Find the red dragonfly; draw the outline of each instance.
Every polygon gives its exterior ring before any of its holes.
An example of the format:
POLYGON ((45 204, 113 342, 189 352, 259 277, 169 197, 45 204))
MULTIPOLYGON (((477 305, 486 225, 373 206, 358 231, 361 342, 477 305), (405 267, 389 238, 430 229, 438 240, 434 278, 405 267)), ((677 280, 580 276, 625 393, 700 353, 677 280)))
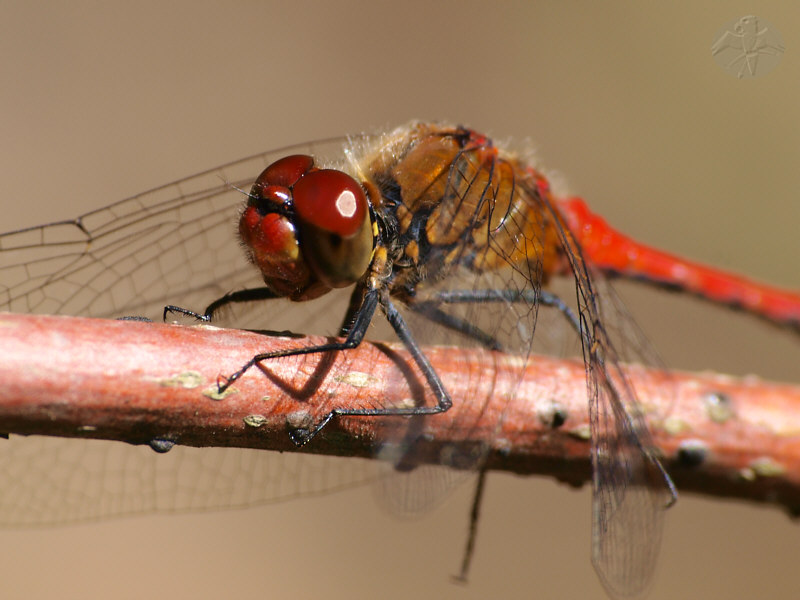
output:
MULTIPOLYGON (((658 554, 664 509, 676 499, 675 489, 652 447, 635 395, 618 362, 625 339, 616 339, 606 321, 617 308, 608 288, 601 288, 603 275, 634 278, 690 292, 797 329, 800 324, 800 296, 685 261, 633 242, 590 213, 580 199, 554 199, 546 178, 515 155, 494 146, 488 138, 466 128, 416 122, 384 135, 351 138, 341 161, 324 163, 316 150, 341 145, 342 140, 283 149, 235 162, 67 221, 0 235, 0 307, 4 310, 111 317, 137 315, 156 317, 168 302, 202 306, 216 298, 201 314, 170 305, 166 308, 211 320, 222 310, 264 299, 314 300, 338 289, 353 288, 339 330, 345 341, 256 356, 221 382, 221 389, 231 385, 256 363, 280 356, 347 349, 359 346, 378 308, 411 353, 437 400, 432 406, 377 406, 371 409, 336 408, 321 422, 293 432, 293 440, 304 445, 337 414, 373 417, 432 415, 449 409, 453 401, 420 347, 429 330, 446 331, 462 342, 515 353, 526 359, 543 336, 540 309, 554 312, 567 334, 580 343, 586 368, 592 434, 593 490, 593 563, 611 595, 639 595, 648 587, 658 554), (250 260, 260 270, 261 283, 230 234, 242 191, 261 168, 239 219, 239 232, 250 260), (547 289, 553 280, 570 278, 576 304, 547 289)), ((247 312, 234 322, 246 325, 247 312)))

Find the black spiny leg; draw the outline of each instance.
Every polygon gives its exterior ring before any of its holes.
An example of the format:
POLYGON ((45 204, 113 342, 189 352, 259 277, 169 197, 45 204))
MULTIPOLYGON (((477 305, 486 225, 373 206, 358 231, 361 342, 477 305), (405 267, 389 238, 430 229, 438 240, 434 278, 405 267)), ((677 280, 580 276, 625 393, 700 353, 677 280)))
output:
MULTIPOLYGON (((237 371, 228 377, 218 387, 220 394, 256 364, 268 359, 351 349, 355 348, 362 342, 379 302, 387 318, 400 339, 404 344, 421 370, 437 399, 436 406, 408 407, 392 407, 369 409, 359 409, 337 408, 328 413, 323 420, 312 429, 299 431, 291 435, 293 440, 298 445, 306 444, 336 415, 357 416, 405 416, 435 414, 443 412, 451 407, 452 403, 441 381, 430 363, 412 337, 405 322, 389 298, 387 292, 377 289, 371 289, 354 293, 354 303, 357 307, 349 321, 347 336, 345 341, 264 353, 255 355, 237 371), (360 295, 360 304, 356 303, 360 295)), ((227 295, 209 306, 203 316, 178 307, 167 307, 164 312, 178 312, 206 320, 220 307, 231 302, 246 301, 273 297, 260 290, 247 290, 227 295)))
POLYGON ((165 306, 163 316, 166 322, 167 315, 171 313, 176 313, 188 316, 205 322, 209 322, 220 308, 230 304, 242 303, 263 300, 274 299, 278 297, 270 288, 264 287, 242 290, 229 293, 212 302, 205 310, 202 314, 180 307, 171 305, 165 306))
MULTIPOLYGON (((317 434, 334 416, 413 416, 437 414, 448 410, 453 404, 438 375, 411 335, 405 322, 385 291, 371 290, 365 295, 361 310, 356 313, 355 318, 350 327, 347 339, 344 344, 332 344, 280 353, 281 356, 304 353, 352 348, 356 347, 363 339, 376 305, 380 302, 387 319, 421 370, 437 399, 437 404, 433 406, 403 407, 390 407, 370 409, 359 409, 337 408, 330 411, 322 421, 311 430, 292 435, 293 441, 299 445, 305 444, 317 434)), ((264 357, 254 357, 255 361, 264 357)))
MULTIPOLYGON (((334 342, 326 344, 262 353, 255 355, 237 371, 228 377, 224 383, 218 386, 220 394, 222 393, 248 370, 258 363, 265 360, 283 357, 343 350, 355 348, 361 343, 378 304, 379 290, 369 290, 363 297, 363 302, 356 316, 352 327, 346 339, 342 342, 334 342)), ((325 423, 330 419, 330 415, 325 419, 325 423)))
POLYGON ((480 470, 473 497, 473 501, 470 516, 470 522, 468 536, 462 560, 461 568, 459 574, 453 577, 454 581, 461 583, 466 583, 474 551, 477 535, 477 530, 481 507, 485 486, 485 482, 487 470, 485 467, 480 470))
POLYGON ((543 306, 553 307, 560 311, 568 321, 573 329, 580 335, 580 323, 573 311, 556 295, 546 291, 541 291, 537 294, 528 290, 521 291, 507 290, 453 290, 438 293, 430 300, 419 301, 410 305, 412 310, 441 325, 475 340, 488 349, 502 351, 502 344, 491 335, 466 320, 448 313, 440 309, 438 305, 443 304, 472 303, 507 302, 515 302, 538 303, 543 306))

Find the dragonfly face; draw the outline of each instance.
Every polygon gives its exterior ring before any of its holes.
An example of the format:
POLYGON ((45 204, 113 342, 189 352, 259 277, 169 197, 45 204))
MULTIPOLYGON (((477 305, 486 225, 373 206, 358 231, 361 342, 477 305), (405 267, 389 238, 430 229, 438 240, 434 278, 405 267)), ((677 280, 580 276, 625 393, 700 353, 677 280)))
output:
POLYGON ((341 171, 315 168, 312 156, 294 155, 280 159, 265 169, 255 181, 240 219, 239 232, 250 259, 262 272, 266 285, 279 297, 286 296, 293 300, 308 300, 321 296, 332 289, 351 285, 363 276, 371 260, 374 241, 369 205, 363 189, 353 178, 341 171))

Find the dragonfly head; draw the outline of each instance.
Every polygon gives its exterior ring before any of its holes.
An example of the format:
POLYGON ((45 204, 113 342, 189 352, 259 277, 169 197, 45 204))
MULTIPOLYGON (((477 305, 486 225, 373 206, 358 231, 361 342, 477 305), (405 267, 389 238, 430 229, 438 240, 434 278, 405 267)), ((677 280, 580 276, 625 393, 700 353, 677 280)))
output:
POLYGON ((252 188, 239 222, 239 234, 252 262, 261 270, 266 285, 279 295, 295 300, 311 300, 335 288, 345 287, 358 281, 365 273, 372 258, 374 239, 368 199, 361 185, 347 174, 337 170, 316 168, 312 156, 292 155, 274 162, 259 175, 252 188))

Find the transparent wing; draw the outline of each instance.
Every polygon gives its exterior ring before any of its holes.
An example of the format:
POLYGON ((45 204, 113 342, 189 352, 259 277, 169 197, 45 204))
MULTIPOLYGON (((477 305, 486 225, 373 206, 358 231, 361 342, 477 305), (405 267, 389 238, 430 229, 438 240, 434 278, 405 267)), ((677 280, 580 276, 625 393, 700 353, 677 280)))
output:
MULTIPOLYGON (((652 579, 660 549, 664 512, 677 498, 674 486, 657 458, 636 394, 620 366, 618 354, 604 324, 602 298, 596 294, 594 281, 577 245, 566 230, 558 228, 575 277, 580 318, 590 417, 593 473, 592 560, 602 582, 613 597, 638 597, 646 592, 652 579)), ((639 330, 633 327, 633 338, 640 337, 639 330)), ((645 343, 640 348, 649 349, 645 343)))
POLYGON ((14 435, 0 442, 0 526, 14 528, 31 526, 56 525, 136 514, 185 512, 236 508, 283 501, 347 489, 371 483, 377 478, 372 461, 313 456, 301 452, 280 454, 239 448, 197 448, 176 445, 168 454, 159 455, 147 447, 122 444, 118 442, 14 435))
MULTIPOLYGON (((225 292, 263 285, 255 268, 248 264, 236 238, 236 222, 244 191, 267 164, 288 153, 305 152, 320 156, 340 156, 345 139, 336 139, 262 153, 173 183, 93 211, 74 220, 33 227, 0 235, 0 310, 99 317, 145 316, 159 322, 165 304, 176 304, 200 311, 225 292)), ((158 455, 148 448, 101 441, 13 436, 0 442, 0 524, 11 526, 61 523, 143 512, 213 509, 271 502, 363 484, 375 480, 375 471, 369 461, 309 456, 303 453, 280 454, 240 449, 174 447, 167 455, 158 455)), ((269 327, 271 314, 281 314, 280 328, 307 332, 314 327, 311 317, 316 314, 324 333, 335 333, 342 311, 313 310, 297 316, 294 322, 286 319, 286 312, 257 303, 228 314, 228 322, 240 327, 269 327)))
POLYGON ((604 585, 614 597, 639 597, 648 590, 656 566, 661 543, 664 512, 676 499, 675 491, 653 451, 649 434, 638 407, 630 401, 635 398, 617 364, 609 362, 607 352, 604 359, 601 348, 596 346, 596 354, 591 360, 591 373, 587 383, 590 401, 590 419, 592 435, 593 493, 592 561, 604 585))

